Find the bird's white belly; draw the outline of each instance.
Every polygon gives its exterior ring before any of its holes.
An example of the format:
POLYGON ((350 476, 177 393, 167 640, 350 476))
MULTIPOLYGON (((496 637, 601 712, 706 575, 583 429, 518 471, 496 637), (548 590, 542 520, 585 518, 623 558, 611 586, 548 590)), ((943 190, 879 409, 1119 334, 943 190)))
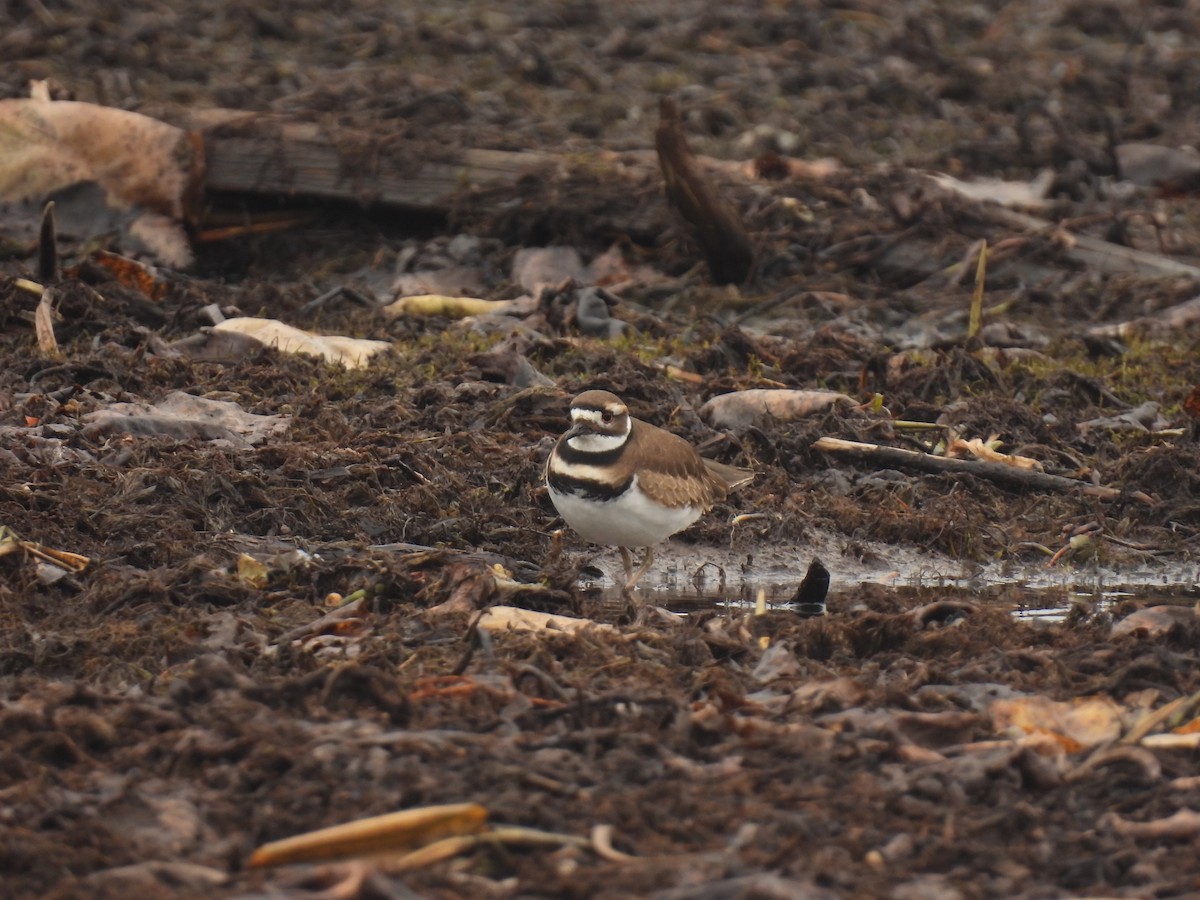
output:
POLYGON ((553 504, 568 525, 587 541, 599 544, 630 548, 647 547, 658 543, 689 526, 700 517, 701 510, 692 506, 669 508, 646 498, 636 487, 636 478, 631 489, 613 500, 599 501, 557 492, 552 487, 549 492, 553 504))

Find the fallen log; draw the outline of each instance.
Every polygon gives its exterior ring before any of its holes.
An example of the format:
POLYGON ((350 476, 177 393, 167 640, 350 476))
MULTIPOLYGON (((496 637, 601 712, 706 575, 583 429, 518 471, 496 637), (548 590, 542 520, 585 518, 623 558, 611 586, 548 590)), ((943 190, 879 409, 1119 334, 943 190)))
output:
MULTIPOLYGON (((739 166, 691 155, 677 112, 663 121, 656 136, 657 153, 599 151, 584 158, 534 151, 511 151, 462 147, 432 140, 401 138, 372 129, 292 120, 269 114, 216 109, 203 111, 159 111, 161 117, 201 135, 205 161, 204 188, 209 195, 259 196, 335 200, 364 206, 442 215, 493 194, 506 205, 515 196, 534 194, 521 188, 539 181, 547 204, 578 196, 569 183, 594 182, 598 177, 615 183, 597 194, 607 204, 602 215, 615 229, 639 239, 658 239, 667 223, 668 203, 693 227, 716 282, 743 282, 754 262, 750 237, 732 205, 721 199, 717 182, 744 179, 739 166), (614 198, 627 198, 614 206, 614 198)), ((818 167, 816 178, 829 169, 818 167)))
POLYGON ((562 161, 555 155, 530 151, 516 152, 456 147, 413 140, 398 141, 377 131, 322 125, 233 110, 210 110, 186 115, 184 125, 199 131, 203 141, 206 167, 204 185, 208 192, 217 192, 319 198, 432 212, 445 212, 470 194, 492 189, 511 189, 526 177, 557 173, 562 161))
MULTIPOLYGON (((298 121, 271 114, 222 109, 202 111, 171 109, 157 113, 165 120, 200 133, 205 157, 204 189, 209 193, 330 199, 370 206, 443 214, 491 192, 509 202, 527 178, 558 184, 580 177, 602 176, 623 182, 605 196, 628 196, 634 188, 648 188, 626 212, 629 220, 610 223, 631 235, 658 236, 668 202, 694 227, 716 281, 743 281, 754 261, 750 237, 734 209, 720 197, 712 182, 714 176, 729 179, 745 178, 744 166, 691 155, 675 109, 668 103, 656 135, 657 159, 667 190, 654 189, 654 156, 634 151, 621 154, 600 151, 583 159, 539 151, 510 151, 461 147, 441 141, 397 137, 377 129, 298 121)), ((1065 230, 1053 222, 990 203, 972 203, 979 223, 1030 234, 1064 234, 1064 256, 1087 268, 1107 273, 1200 279, 1200 268, 1174 259, 1065 230)), ((915 235, 900 237, 885 249, 880 263, 912 270, 927 278, 945 267, 929 244, 915 235)), ((1035 281, 1056 271, 1045 263, 1023 262, 1027 277, 1035 281)), ((803 177, 826 178, 831 171, 819 168, 803 177)), ((552 197, 572 197, 573 191, 551 190, 552 197)), ((984 235, 993 244, 1001 237, 990 231, 984 235)))

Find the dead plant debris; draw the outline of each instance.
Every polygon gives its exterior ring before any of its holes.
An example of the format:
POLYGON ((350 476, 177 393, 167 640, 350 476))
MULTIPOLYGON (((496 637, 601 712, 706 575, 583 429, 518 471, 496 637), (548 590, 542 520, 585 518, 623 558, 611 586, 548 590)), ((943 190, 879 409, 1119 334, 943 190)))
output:
POLYGON ((1200 240, 1193 158, 1200 136, 1193 56, 1200 24, 1188 4, 877 5, 646 3, 339 4, 304 2, 282 9, 200 0, 138 8, 35 4, 0 36, 0 119, 6 122, 0 271, 0 894, 16 897, 1167 897, 1195 893, 1200 626, 1193 596, 1074 599, 1055 625, 1012 615, 1035 598, 1010 585, 900 587, 860 583, 861 572, 919 571, 934 559, 985 572, 1184 573, 1200 551, 1197 337, 1200 240), (675 541, 704 565, 656 568, 633 603, 591 589, 594 555, 556 520, 539 475, 571 398, 587 387, 614 391, 646 418, 758 477, 675 541), (660 610, 658 585, 739 602, 660 610), (661 100, 670 110, 670 198, 654 145, 661 100), (778 563, 778 604, 747 591, 778 563))

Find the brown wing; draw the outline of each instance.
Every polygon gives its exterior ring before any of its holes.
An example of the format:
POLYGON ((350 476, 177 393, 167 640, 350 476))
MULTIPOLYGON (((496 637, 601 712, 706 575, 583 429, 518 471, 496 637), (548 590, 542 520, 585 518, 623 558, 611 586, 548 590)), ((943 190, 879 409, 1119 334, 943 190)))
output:
POLYGON ((716 502, 724 498, 728 490, 726 483, 719 475, 714 475, 706 463, 684 439, 640 420, 634 419, 631 433, 621 458, 621 464, 635 466, 638 472, 638 480, 643 489, 665 505, 675 508, 691 505, 706 511, 716 502))
POLYGON ((710 472, 723 482, 728 490, 733 490, 753 480, 756 474, 753 470, 732 466, 703 457, 704 464, 710 472))

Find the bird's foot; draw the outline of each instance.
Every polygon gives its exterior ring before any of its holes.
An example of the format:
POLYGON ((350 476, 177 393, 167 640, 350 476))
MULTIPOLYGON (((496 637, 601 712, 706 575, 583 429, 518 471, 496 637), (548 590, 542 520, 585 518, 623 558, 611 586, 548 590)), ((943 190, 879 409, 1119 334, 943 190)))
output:
POLYGON ((633 590, 637 584, 649 569, 654 560, 653 547, 647 547, 646 555, 640 568, 634 574, 632 564, 632 556, 626 548, 621 548, 622 558, 625 567, 626 579, 624 590, 627 593, 633 590))

